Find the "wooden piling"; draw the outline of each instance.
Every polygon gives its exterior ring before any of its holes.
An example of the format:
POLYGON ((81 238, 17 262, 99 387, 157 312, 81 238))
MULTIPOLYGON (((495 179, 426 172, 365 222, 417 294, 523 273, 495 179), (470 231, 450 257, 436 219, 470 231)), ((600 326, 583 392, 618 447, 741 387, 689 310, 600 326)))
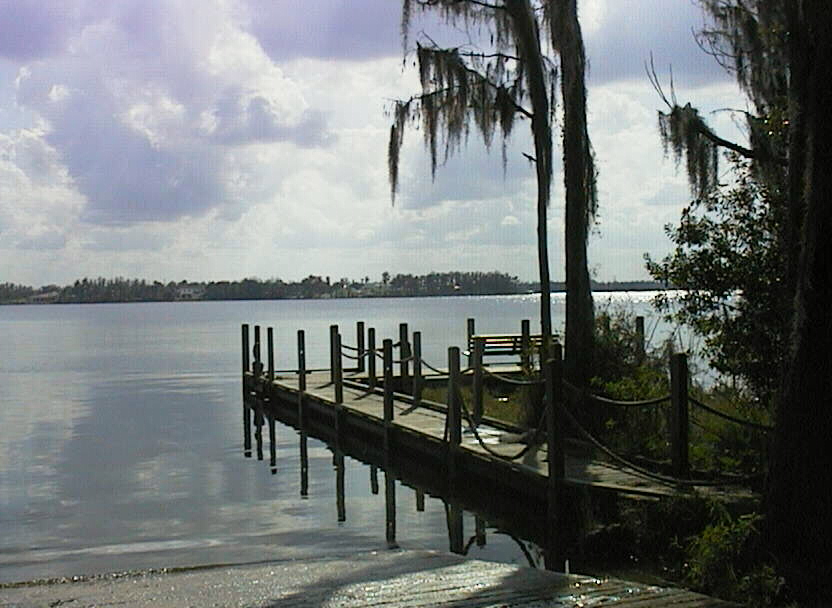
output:
POLYGON ((268 376, 269 388, 274 381, 275 371, 274 342, 273 327, 267 327, 267 348, 268 376))
POLYGON ((336 333, 334 337, 334 357, 333 361, 334 365, 333 376, 336 410, 343 402, 343 366, 342 343, 340 333, 336 333))
POLYGON ((254 345, 253 349, 254 361, 254 370, 255 380, 259 380, 260 374, 262 373, 261 350, 261 334, 259 325, 254 325, 254 345))
POLYGON ((681 478, 687 478, 690 472, 688 446, 688 426, 689 422, 688 403, 688 374, 687 355, 683 353, 676 353, 671 356, 671 401, 670 424, 671 454, 671 462, 674 476, 681 478))
POLYGON ((394 410, 393 369, 392 340, 386 338, 383 342, 383 387, 384 391, 383 398, 384 443, 384 448, 385 454, 389 454, 391 446, 391 438, 394 410))
POLYGON ((248 324, 242 324, 242 369, 243 375, 250 370, 250 346, 249 342, 250 334, 248 324))
POLYGON ((453 483, 457 468, 457 457, 461 440, 461 418, 460 387, 460 351, 458 347, 448 347, 448 371, 449 375, 448 386, 448 402, 447 415, 448 437, 448 471, 449 483, 453 483))
POLYGON ((637 316, 635 320, 636 325, 635 330, 635 342, 636 360, 639 365, 643 364, 646 354, 644 316, 637 316))
POLYGON ((374 495, 378 495, 379 491, 378 473, 378 469, 377 465, 370 464, 370 481, 371 493, 374 495))
POLYGON ((468 318, 466 322, 466 339, 467 361, 469 367, 471 367, 473 363, 473 351, 470 347, 472 338, 475 334, 475 318, 468 318))
POLYGON ((365 342, 365 323, 359 320, 356 324, 356 336, 357 362, 356 371, 360 373, 364 372, 366 368, 365 357, 366 357, 365 342))
POLYGON ((377 360, 376 355, 376 351, 375 328, 368 328, 367 337, 367 344, 368 356, 367 363, 368 385, 370 390, 374 390, 377 384, 376 371, 376 364, 377 360))
POLYGON ((413 333, 413 379, 412 394, 414 407, 419 407, 421 403, 424 381, 422 373, 421 346, 421 332, 417 331, 413 333))
POLYGON ((475 535, 476 543, 478 547, 484 547, 486 544, 486 522, 480 517, 475 515, 475 535))
POLYGON ((449 548, 452 553, 464 555, 464 549, 465 545, 464 536, 463 511, 461 507, 452 503, 448 503, 447 514, 447 521, 449 536, 449 548))
POLYGON ((335 383, 335 337, 338 333, 338 325, 332 324, 334 325, 330 325, 329 337, 330 351, 330 382, 335 383))
POLYGON ((345 490, 345 469, 344 454, 340 449, 336 449, 335 456, 336 484, 336 498, 337 520, 341 524, 346 521, 345 490))
POLYGON ((301 463, 300 472, 301 476, 300 483, 300 496, 304 497, 308 496, 308 487, 309 483, 308 474, 309 465, 308 460, 308 448, 307 433, 301 429, 300 436, 300 459, 301 463))
POLYGON ((546 429, 548 460, 546 499, 547 513, 544 535, 545 567, 550 570, 557 570, 561 569, 563 555, 558 532, 559 524, 558 517, 560 505, 560 492, 565 474, 563 440, 563 418, 558 410, 563 404, 563 373, 562 346, 556 343, 551 346, 550 358, 545 364, 546 368, 545 372, 552 384, 551 400, 546 403, 546 429))
POLYGON ((396 505, 395 478, 390 470, 385 470, 384 474, 385 478, 385 494, 386 532, 386 540, 389 548, 397 548, 396 537, 396 505))
POLYGON ((297 337, 298 374, 298 401, 297 406, 298 426, 302 431, 305 427, 304 404, 304 395, 306 388, 306 359, 305 330, 297 330, 297 337))
POLYGON ((521 322, 521 366, 524 371, 530 369, 532 360, 531 355, 530 321, 524 318, 521 322))
POLYGON ((473 376, 473 384, 472 388, 473 396, 473 414, 475 424, 479 425, 482 419, 483 413, 483 382, 484 378, 483 361, 485 341, 482 337, 474 337, 473 376))
POLYGON ((408 330, 408 323, 400 323, 399 328, 399 348, 400 370, 400 376, 403 383, 409 375, 409 364, 410 348, 408 330))
POLYGON ((416 508, 417 512, 424 512, 425 508, 425 491, 416 487, 415 491, 416 503, 416 508))

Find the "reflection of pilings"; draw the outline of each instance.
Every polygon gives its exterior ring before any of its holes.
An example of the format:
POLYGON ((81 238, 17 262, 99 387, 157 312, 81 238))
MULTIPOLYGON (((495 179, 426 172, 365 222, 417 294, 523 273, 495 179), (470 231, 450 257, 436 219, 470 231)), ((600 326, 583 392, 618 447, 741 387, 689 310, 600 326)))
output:
POLYGON ((396 548, 396 507, 395 484, 395 477, 389 470, 385 470, 384 474, 385 478, 385 500, 386 522, 386 538, 389 548, 396 548))
POLYGON ((263 460, 264 456, 263 449, 263 436, 262 429, 264 424, 263 409, 262 403, 258 400, 254 410, 255 437, 257 457, 258 460, 263 460))
POLYGON ((300 469, 301 473, 300 488, 300 493, 301 497, 308 497, 308 491, 309 482, 308 473, 309 465, 308 456, 307 433, 304 431, 300 431, 300 459, 301 465, 300 469))
POLYGON ((480 516, 475 516, 475 534, 476 542, 477 546, 482 547, 486 545, 486 525, 484 520, 480 516))
POLYGON ((338 522, 346 522, 345 495, 345 465, 343 452, 336 448, 335 455, 336 483, 336 496, 337 516, 338 522))
POLYGON ((463 513, 462 509, 454 504, 446 503, 446 515, 449 537, 449 543, 450 551, 457 554, 463 555, 465 551, 464 544, 463 513))
POLYGON ((423 490, 416 488, 416 506, 417 512, 424 512, 425 508, 425 495, 423 490))
POLYGON ((378 471, 378 467, 375 465, 370 465, 370 479, 371 491, 373 495, 377 495, 379 492, 378 471))
POLYGON ((251 457, 252 444, 251 431, 251 410, 247 400, 244 400, 243 405, 243 422, 244 444, 244 457, 251 457))
POLYGON ((268 419, 270 447, 270 465, 272 474, 276 474, 277 471, 276 466, 276 424, 273 416, 269 416, 268 419))

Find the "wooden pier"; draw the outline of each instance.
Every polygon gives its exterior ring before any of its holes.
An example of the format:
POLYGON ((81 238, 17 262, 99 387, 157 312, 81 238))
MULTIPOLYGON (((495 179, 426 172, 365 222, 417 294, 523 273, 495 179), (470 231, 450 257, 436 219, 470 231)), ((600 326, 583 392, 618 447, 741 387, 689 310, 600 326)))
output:
MULTIPOLYGON (((297 369, 287 373, 275 370, 273 330, 266 329, 266 363, 261 358, 261 328, 255 325, 252 345, 249 325, 242 327, 245 450, 251 451, 252 421, 262 442, 262 426, 268 421, 272 448, 275 444, 273 420, 279 420, 332 444, 337 451, 382 468, 392 476, 487 516, 491 521, 514 521, 516 532, 546 548, 547 561, 555 568, 564 564, 554 547, 564 546, 566 538, 554 539, 555 531, 578 527, 580 503, 589 495, 597 503, 614 505, 620 495, 655 500, 697 491, 737 501, 754 499, 751 491, 646 472, 639 467, 597 456, 583 444, 563 440, 561 429, 569 413, 557 403, 563 399, 560 346, 553 344, 549 371, 556 380, 555 398, 545 406, 538 435, 521 442, 522 429, 483 416, 480 402, 485 372, 525 385, 519 372, 529 366, 522 358, 536 338, 529 335, 527 322, 518 338, 521 365, 483 367, 483 357, 487 351, 487 338, 473 333, 473 322, 469 322, 468 369, 461 369, 459 348, 449 347, 447 366, 438 368, 421 359, 421 333, 410 334, 402 323, 397 344, 386 338, 377 349, 375 331, 358 324, 355 346, 344 344, 338 326, 331 326, 329 369, 307 370, 304 331, 297 332, 297 369), (439 378, 448 384, 448 403, 433 403, 422 398, 423 387, 439 378), (458 390, 465 380, 472 386, 473 402, 469 412, 458 390), (344 361, 352 360, 355 366, 345 371, 344 361)), ((687 422, 686 409, 672 416, 674 469, 684 471, 687 466, 686 447, 676 449, 688 436, 678 428, 687 422)), ((673 408, 687 407, 685 369, 674 372, 673 408)), ((519 349, 503 336, 492 341, 502 353, 519 349)), ((673 365, 678 368, 685 361, 677 355, 673 365)))

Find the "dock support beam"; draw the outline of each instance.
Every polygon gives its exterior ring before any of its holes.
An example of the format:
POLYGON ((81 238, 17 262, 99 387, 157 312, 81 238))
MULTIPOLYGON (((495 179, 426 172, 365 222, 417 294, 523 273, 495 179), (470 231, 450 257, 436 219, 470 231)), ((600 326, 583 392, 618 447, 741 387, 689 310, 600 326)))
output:
POLYGON ((330 345, 330 382, 333 383, 335 382, 335 338, 339 331, 338 325, 332 324, 334 325, 330 325, 329 339, 330 345))
POLYGON ((302 431, 305 427, 304 404, 304 395, 306 388, 306 358, 305 335, 304 330, 297 330, 298 379, 298 400, 297 407, 298 426, 302 431))
POLYGON ((550 359, 544 363, 547 375, 552 379, 552 398, 546 405, 546 427, 548 460, 547 483, 547 513, 544 539, 546 556, 545 565, 548 570, 559 570, 564 562, 557 531, 559 527, 558 514, 560 503, 560 492, 564 478, 563 419, 559 414, 559 409, 563 403, 563 373, 562 346, 556 343, 551 345, 550 359))
POLYGON ((368 374, 368 384, 370 391, 374 390, 377 384, 376 373, 376 351, 375 328, 368 328, 368 346, 367 344, 368 352, 367 370, 368 374))
POLYGON ((269 390, 274 381, 275 373, 274 343, 273 327, 267 327, 267 352, 268 376, 269 390))
POLYGON ((688 374, 687 355, 683 353, 672 354, 671 361, 671 401, 670 424, 671 454, 671 461, 674 476, 681 478, 689 477, 688 436, 688 374))
POLYGON ((365 324, 362 320, 356 323, 356 336, 357 358, 357 364, 356 371, 362 374, 365 370, 365 359, 366 355, 365 344, 365 324))
POLYGON ((413 333, 413 384, 412 388, 413 406, 418 408, 421 404, 421 400, 424 382, 422 375, 421 344, 421 332, 417 331, 413 333))
POLYGON ((383 388, 384 392, 383 397, 384 447, 385 457, 390 454, 392 428, 394 412, 393 379, 393 369, 392 340, 386 338, 383 342, 383 388))
POLYGON ((248 403, 249 389, 246 375, 250 370, 250 333, 248 324, 243 324, 241 333, 242 343, 242 366, 243 420, 244 444, 244 457, 251 457, 252 442, 251 437, 251 411, 248 403))
POLYGON ((473 360, 473 384, 472 388, 473 396, 473 416, 475 425, 479 425, 482 419, 483 413, 483 387, 484 373, 483 366, 484 344, 484 338, 480 337, 474 337, 473 360))
POLYGON ((459 448, 461 441, 461 418, 460 387, 460 351, 458 347, 448 347, 448 370, 449 376, 447 401, 448 401, 447 417, 448 435, 448 472, 449 484, 452 483, 457 473, 457 460, 459 448))
POLYGON ((473 363, 473 352, 471 348, 471 342, 472 338, 475 334, 475 318, 468 318, 466 324, 466 342, 467 356, 468 366, 471 367, 473 363))
POLYGON ((408 332, 408 323, 400 323, 399 328, 399 343, 400 375, 403 385, 409 375, 409 366, 410 346, 408 332))
POLYGON ((250 371, 250 339, 249 324, 242 324, 242 370, 243 374, 250 371))
POLYGON ((253 349, 254 361, 254 370, 255 382, 259 381, 262 372, 261 351, 261 334, 259 325, 254 325, 254 345, 253 349))

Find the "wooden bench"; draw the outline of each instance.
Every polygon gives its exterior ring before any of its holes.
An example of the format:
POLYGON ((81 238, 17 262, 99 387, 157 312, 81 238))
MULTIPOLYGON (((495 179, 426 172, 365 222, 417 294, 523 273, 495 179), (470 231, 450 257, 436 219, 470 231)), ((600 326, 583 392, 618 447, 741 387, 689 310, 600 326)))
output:
MULTIPOLYGON (((476 343, 478 340, 482 342, 482 352, 483 356, 518 356, 522 354, 522 348, 523 338, 522 334, 479 334, 469 336, 468 341, 468 353, 474 353, 476 343)), ((530 346, 536 349, 540 347, 542 340, 540 334, 528 336, 530 346)))

